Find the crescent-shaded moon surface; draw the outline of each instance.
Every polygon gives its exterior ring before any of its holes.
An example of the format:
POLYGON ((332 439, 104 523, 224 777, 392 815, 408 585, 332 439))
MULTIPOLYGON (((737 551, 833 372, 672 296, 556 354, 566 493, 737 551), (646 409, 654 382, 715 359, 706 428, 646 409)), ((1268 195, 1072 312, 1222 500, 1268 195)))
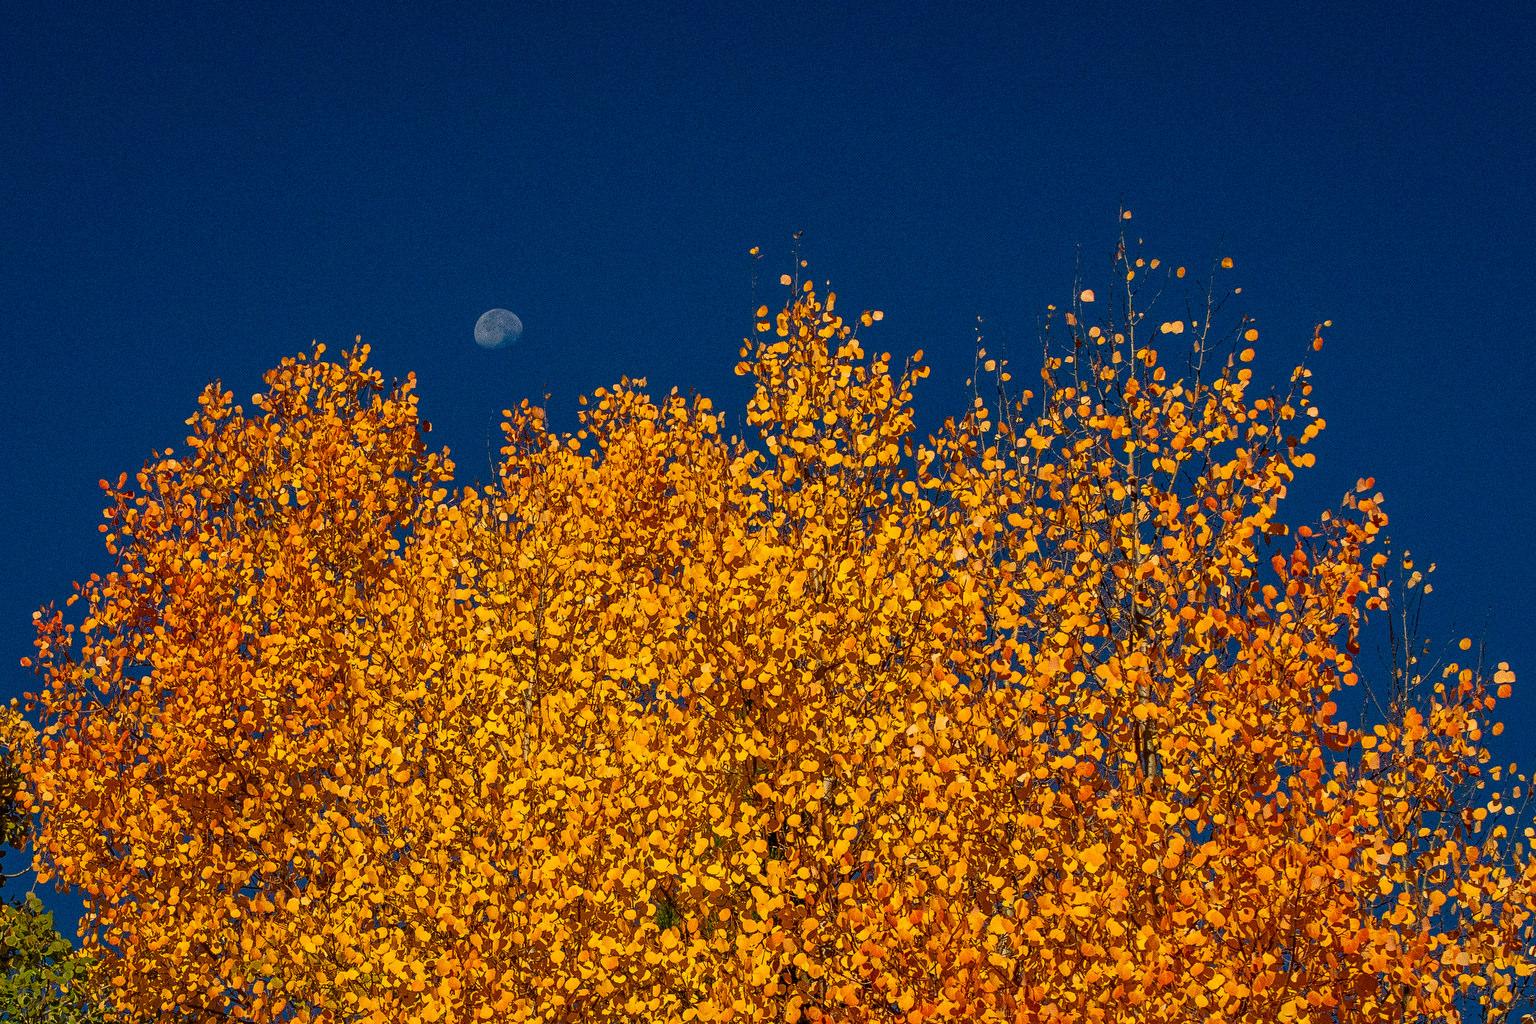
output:
POLYGON ((482 314, 474 326, 474 341, 483 348, 496 349, 517 341, 523 331, 523 323, 515 313, 503 308, 494 308, 482 314))

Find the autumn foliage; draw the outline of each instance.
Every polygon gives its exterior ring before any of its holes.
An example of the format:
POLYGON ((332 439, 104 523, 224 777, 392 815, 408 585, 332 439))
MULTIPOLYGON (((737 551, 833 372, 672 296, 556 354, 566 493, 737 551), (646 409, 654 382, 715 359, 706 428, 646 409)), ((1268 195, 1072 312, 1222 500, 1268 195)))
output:
POLYGON ((706 398, 648 397, 637 380, 593 393, 573 436, 554 432, 531 404, 507 413, 499 475, 484 487, 456 485, 451 460, 428 447, 412 381, 387 386, 361 345, 333 363, 322 350, 282 362, 246 407, 216 384, 202 395, 184 451, 157 453, 134 479, 107 486, 106 541, 116 567, 38 617, 39 739, 25 766, 40 816, 39 866, 89 898, 84 927, 123 1014, 163 1021, 1397 1021, 1506 1020, 1536 971, 1536 879, 1519 775, 1492 765, 1484 744, 1513 673, 1427 657, 1381 665, 1360 654, 1360 631, 1382 628, 1406 599, 1380 541, 1386 518, 1368 480, 1307 527, 1279 507, 1322 426, 1305 366, 1272 391, 1251 378, 1250 323, 1160 322, 1138 303, 1184 275, 1120 248, 1112 302, 1083 289, 1048 321, 1043 367, 1025 390, 983 353, 972 406, 925 440, 914 430, 913 391, 927 371, 864 350, 871 314, 844 318, 834 297, 795 281, 783 310, 762 309, 737 371, 756 382, 740 440, 706 398))

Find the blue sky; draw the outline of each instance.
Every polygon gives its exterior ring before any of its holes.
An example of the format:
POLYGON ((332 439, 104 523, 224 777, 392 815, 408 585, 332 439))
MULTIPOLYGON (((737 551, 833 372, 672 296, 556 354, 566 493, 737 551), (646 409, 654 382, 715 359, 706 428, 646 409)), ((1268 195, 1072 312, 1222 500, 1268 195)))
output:
MULTIPOLYGON (((268 367, 317 338, 337 348, 362 333, 386 376, 417 372, 435 439, 454 448, 464 479, 484 478, 491 415, 521 398, 550 394, 556 424, 570 423, 577 394, 629 374, 706 393, 736 412, 745 391, 731 371, 753 299, 749 246, 764 246, 759 296, 789 263, 790 238, 850 304, 888 312, 874 343, 899 355, 922 346, 936 369, 918 400, 926 423, 959 406, 978 316, 1026 372, 1040 310, 1069 296, 1079 249, 1088 272, 1106 265, 1123 202, 1156 255, 1194 267, 1230 255, 1274 369, 1302 351, 1317 320, 1336 322, 1316 366, 1319 403, 1330 425, 1288 512, 1296 520, 1331 504, 1360 475, 1377 477, 1398 543, 1439 564, 1428 621, 1439 635, 1485 637, 1492 657, 1536 674, 1536 517, 1532 511, 1533 282, 1533 20, 1511 4, 1468 11, 1415 4, 1385 14, 1296 4, 1247 15, 1227 5, 1062 6, 904 4, 879 8, 844 5, 352 5, 327 12, 267 5, 32 5, 10 11, 0 42, 0 345, 12 436, 0 449, 7 500, 1 505, 0 692, 25 690, 31 611, 104 566, 96 479, 135 469, 153 448, 181 443, 199 389, 215 376, 246 397, 268 367), (472 343, 474 319, 494 305, 516 310, 527 326, 517 347, 488 353, 472 343)), ((1499 753, 1532 761, 1536 700, 1519 687, 1499 753)))

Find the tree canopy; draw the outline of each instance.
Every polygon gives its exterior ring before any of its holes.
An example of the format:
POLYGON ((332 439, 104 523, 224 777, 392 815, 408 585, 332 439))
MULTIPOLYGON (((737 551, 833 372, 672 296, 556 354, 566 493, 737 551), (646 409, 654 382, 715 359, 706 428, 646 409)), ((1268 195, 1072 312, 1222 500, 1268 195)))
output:
POLYGON ((184 450, 156 452, 133 480, 103 481, 111 569, 37 616, 40 736, 23 765, 40 812, 38 868, 84 894, 86 947, 103 961, 115 1008, 149 1020, 322 1021, 1266 1021, 1502 1020, 1530 989, 1536 885, 1521 775, 1493 764, 1485 745, 1513 672, 1407 646, 1392 664, 1366 664, 1359 639, 1413 600, 1381 542, 1388 519, 1369 479, 1315 519, 1280 510, 1323 425, 1305 364, 1271 388, 1253 380, 1253 323, 1213 324, 1225 263, 1178 320, 1160 320, 1151 297, 1186 274, 1120 246, 1103 302, 1085 287, 1047 319, 1040 373, 1021 388, 1007 363, 980 353, 971 406, 923 439, 912 406, 925 366, 865 349, 878 312, 844 315, 839 298, 786 275, 783 308, 760 308, 737 369, 755 384, 739 438, 707 397, 649 396, 638 379, 584 397, 579 430, 562 434, 530 403, 507 411, 496 479, 463 487, 447 454, 429 447, 413 379, 387 385, 362 344, 332 362, 323 347, 282 362, 247 405, 216 383, 202 393, 184 450))

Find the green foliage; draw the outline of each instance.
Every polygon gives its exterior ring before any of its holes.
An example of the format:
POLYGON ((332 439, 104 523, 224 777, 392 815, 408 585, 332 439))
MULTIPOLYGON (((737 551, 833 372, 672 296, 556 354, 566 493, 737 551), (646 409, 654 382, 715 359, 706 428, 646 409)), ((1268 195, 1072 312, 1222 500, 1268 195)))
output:
POLYGON ((56 931, 52 913, 45 911, 36 895, 30 893, 18 903, 0 903, 0 1022, 23 1024, 77 1024, 104 1019, 89 996, 92 967, 90 960, 74 950, 70 942, 56 931))

